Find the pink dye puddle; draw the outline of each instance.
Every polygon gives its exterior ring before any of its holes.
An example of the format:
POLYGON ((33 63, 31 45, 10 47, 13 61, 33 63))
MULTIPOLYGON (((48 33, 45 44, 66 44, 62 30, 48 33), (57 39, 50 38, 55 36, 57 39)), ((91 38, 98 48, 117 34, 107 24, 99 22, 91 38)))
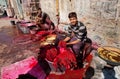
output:
POLYGON ((21 74, 24 74, 29 73, 35 77, 37 77, 39 79, 44 79, 46 75, 45 74, 39 65, 37 61, 34 57, 35 56, 32 56, 28 58, 23 60, 10 65, 5 67, 2 67, 1 72, 1 79, 14 79, 19 78, 17 77, 21 74))

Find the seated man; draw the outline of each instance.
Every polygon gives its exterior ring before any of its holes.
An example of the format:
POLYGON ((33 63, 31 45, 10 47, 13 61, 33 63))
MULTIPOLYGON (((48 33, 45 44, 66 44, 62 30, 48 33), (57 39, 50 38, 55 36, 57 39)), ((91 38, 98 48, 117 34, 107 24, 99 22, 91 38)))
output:
POLYGON ((78 15, 74 12, 70 12, 72 13, 69 13, 68 17, 70 21, 70 23, 68 29, 68 34, 66 38, 63 40, 67 42, 66 44, 69 46, 72 46, 72 48, 78 61, 79 62, 77 62, 79 67, 82 67, 83 66, 82 61, 83 55, 80 51, 81 48, 83 44, 87 37, 87 33, 86 26, 84 26, 84 24, 78 21, 77 16, 78 15))
MULTIPOLYGON (((54 30, 55 29, 55 26, 54 23, 51 21, 50 16, 46 13, 45 12, 42 12, 41 8, 38 9, 38 13, 36 18, 37 18, 37 20, 39 20, 39 23, 36 24, 41 28, 41 30, 54 30)), ((38 22, 38 21, 37 22, 38 22)))
POLYGON ((55 28, 55 27, 54 23, 53 23, 48 15, 44 15, 42 22, 41 27, 43 30, 54 30, 55 28))
POLYGON ((40 18, 41 22, 42 21, 44 16, 46 15, 49 16, 47 13, 43 12, 41 8, 38 8, 37 18, 40 18))

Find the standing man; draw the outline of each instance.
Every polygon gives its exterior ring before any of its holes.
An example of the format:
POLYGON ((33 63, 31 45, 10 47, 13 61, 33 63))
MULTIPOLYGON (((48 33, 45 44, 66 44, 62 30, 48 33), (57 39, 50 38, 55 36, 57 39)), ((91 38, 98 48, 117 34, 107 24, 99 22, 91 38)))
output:
POLYGON ((63 40, 67 42, 66 44, 70 46, 72 46, 72 48, 75 54, 79 67, 82 67, 83 66, 82 59, 83 55, 80 51, 83 44, 87 37, 87 33, 86 26, 84 26, 84 24, 79 21, 78 21, 76 12, 73 12, 69 13, 68 17, 70 21, 70 23, 68 29, 68 34, 66 38, 63 40))

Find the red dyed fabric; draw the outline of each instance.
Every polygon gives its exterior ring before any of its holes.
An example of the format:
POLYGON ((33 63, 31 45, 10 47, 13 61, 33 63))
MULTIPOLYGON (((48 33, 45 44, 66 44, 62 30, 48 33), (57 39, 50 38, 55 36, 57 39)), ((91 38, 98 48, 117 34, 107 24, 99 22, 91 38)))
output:
POLYGON ((55 46, 47 45, 48 46, 41 47, 40 52, 39 58, 45 59, 45 58, 50 61, 53 62, 53 61, 56 57, 58 55, 58 51, 56 47, 55 46))
POLYGON ((36 36, 35 34, 36 39, 43 39, 45 35, 46 36, 51 33, 47 31, 40 31, 38 32, 37 32, 36 36))
POLYGON ((58 47, 66 48, 66 42, 62 41, 60 41, 58 45, 58 47))
POLYGON ((39 35, 45 35, 50 33, 47 31, 40 31, 36 33, 39 35))
POLYGON ((76 59, 74 55, 74 54, 70 49, 66 48, 66 43, 62 41, 59 43, 59 48, 60 46, 59 51, 60 52, 58 56, 57 54, 57 56, 54 60, 54 65, 57 69, 58 66, 63 67, 63 65, 66 69, 70 69, 72 67, 76 67, 76 59))
POLYGON ((53 31, 40 31, 36 33, 34 39, 37 40, 42 40, 40 41, 47 39, 45 37, 49 35, 52 35, 53 31))
POLYGON ((37 32, 36 36, 37 35, 44 35, 42 36, 46 35, 49 35, 53 33, 53 31, 51 30, 47 31, 41 31, 37 32))
POLYGON ((83 79, 83 75, 84 76, 86 71, 90 64, 93 57, 91 54, 90 55, 89 54, 85 60, 88 64, 83 68, 75 70, 66 70, 65 73, 60 75, 56 74, 49 74, 47 78, 48 79, 83 79))
POLYGON ((53 62, 53 61, 56 57, 58 53, 57 49, 54 47, 49 49, 46 51, 46 59, 52 62, 53 62))

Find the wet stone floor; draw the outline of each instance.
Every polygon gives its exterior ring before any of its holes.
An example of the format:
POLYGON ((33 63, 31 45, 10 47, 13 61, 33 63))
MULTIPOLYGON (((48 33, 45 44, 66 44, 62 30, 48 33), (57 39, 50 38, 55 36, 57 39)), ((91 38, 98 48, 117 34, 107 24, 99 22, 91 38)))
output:
POLYGON ((0 70, 1 72, 1 68, 5 66, 7 66, 14 63, 22 60, 26 58, 31 56, 35 56, 36 58, 39 48, 39 43, 36 42, 28 44, 20 44, 14 41, 17 39, 19 40, 20 37, 20 40, 24 39, 26 39, 22 37, 26 34, 23 35, 16 27, 17 26, 9 26, 7 27, 2 27, 0 30, 0 70))

